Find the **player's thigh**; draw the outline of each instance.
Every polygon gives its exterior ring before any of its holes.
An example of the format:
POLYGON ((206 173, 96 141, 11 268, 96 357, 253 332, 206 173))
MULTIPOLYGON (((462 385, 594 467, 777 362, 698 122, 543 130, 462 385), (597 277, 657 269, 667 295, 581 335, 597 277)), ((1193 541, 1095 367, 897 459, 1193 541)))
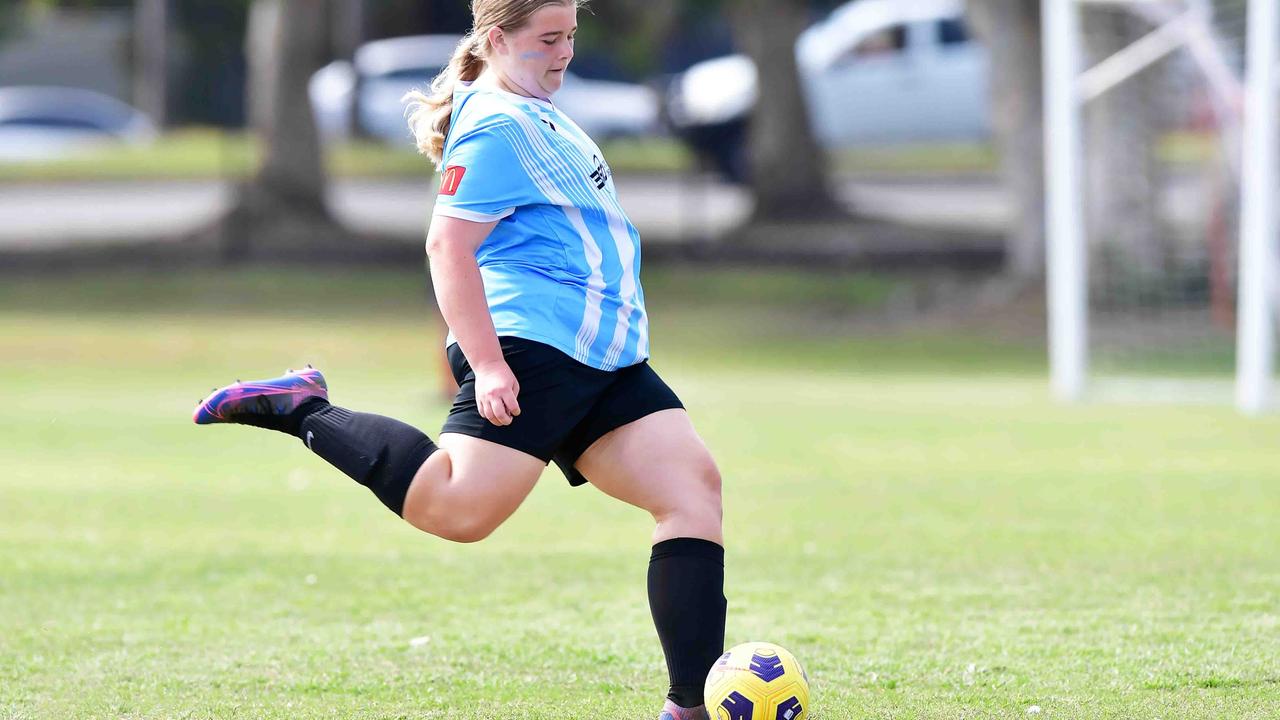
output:
POLYGON ((487 535, 513 513, 533 489, 546 464, 537 457, 493 442, 455 433, 442 433, 436 442, 444 452, 430 456, 410 488, 406 501, 405 519, 417 526, 432 532, 438 529, 454 529, 465 535, 487 535))
POLYGON ((669 409, 653 413, 609 432, 592 444, 579 458, 575 466, 591 483, 606 494, 648 511, 658 519, 691 508, 719 513, 720 501, 720 474, 708 449, 696 432, 686 411, 682 409, 669 409))

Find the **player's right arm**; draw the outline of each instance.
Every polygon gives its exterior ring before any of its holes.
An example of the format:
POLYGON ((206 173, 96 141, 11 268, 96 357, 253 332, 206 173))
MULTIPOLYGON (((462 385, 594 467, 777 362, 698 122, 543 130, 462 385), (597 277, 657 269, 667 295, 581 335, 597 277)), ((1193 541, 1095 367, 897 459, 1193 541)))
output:
POLYGON ((440 165, 441 181, 426 242, 433 282, 442 314, 474 372, 478 412, 495 425, 508 425, 519 412, 517 381, 503 357, 489 310, 482 279, 476 261, 476 251, 500 221, 512 215, 518 207, 544 201, 531 178, 520 170, 525 166, 511 143, 517 129, 506 115, 474 115, 459 111, 440 165))
POLYGON ((479 413, 494 425, 508 425, 520 412, 517 400, 519 385, 504 358, 489 311, 482 279, 475 257, 476 251, 498 222, 475 222, 438 214, 433 217, 427 237, 426 247, 434 290, 441 313, 475 374, 476 403, 479 413))

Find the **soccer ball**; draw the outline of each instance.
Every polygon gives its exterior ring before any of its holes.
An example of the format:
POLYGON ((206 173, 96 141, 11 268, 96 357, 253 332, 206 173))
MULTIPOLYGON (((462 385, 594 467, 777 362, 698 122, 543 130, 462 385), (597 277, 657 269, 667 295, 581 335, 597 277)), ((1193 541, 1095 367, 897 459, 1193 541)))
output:
POLYGON ((808 717, 809 688, 807 675, 793 655, 782 647, 767 642, 749 642, 735 646, 721 656, 709 671, 704 690, 706 708, 713 720, 803 720, 808 717))

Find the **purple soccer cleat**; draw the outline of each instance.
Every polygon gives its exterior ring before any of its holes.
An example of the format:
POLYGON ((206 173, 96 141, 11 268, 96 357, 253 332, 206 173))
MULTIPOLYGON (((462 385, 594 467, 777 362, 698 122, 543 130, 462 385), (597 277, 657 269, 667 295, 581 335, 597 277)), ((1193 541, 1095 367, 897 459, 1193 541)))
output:
POLYGON ((320 371, 308 365, 304 370, 290 370, 283 376, 268 380, 245 382, 238 381, 234 384, 215 390, 196 407, 193 416, 195 424, 234 423, 258 425, 263 418, 287 416, 308 400, 314 398, 328 399, 327 383, 320 371))
POLYGON ((669 699, 667 699, 658 720, 709 720, 708 714, 704 706, 698 706, 694 708, 681 708, 669 699))

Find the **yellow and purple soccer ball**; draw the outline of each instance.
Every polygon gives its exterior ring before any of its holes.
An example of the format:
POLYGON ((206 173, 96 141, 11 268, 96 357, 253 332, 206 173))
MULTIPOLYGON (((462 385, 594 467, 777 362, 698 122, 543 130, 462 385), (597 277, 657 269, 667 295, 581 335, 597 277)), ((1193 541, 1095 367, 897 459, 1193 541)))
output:
POLYGON ((706 708, 712 720, 805 720, 808 716, 810 701, 808 678, 801 665, 792 654, 780 646, 764 642, 749 642, 735 646, 721 656, 709 671, 704 690, 706 708))

